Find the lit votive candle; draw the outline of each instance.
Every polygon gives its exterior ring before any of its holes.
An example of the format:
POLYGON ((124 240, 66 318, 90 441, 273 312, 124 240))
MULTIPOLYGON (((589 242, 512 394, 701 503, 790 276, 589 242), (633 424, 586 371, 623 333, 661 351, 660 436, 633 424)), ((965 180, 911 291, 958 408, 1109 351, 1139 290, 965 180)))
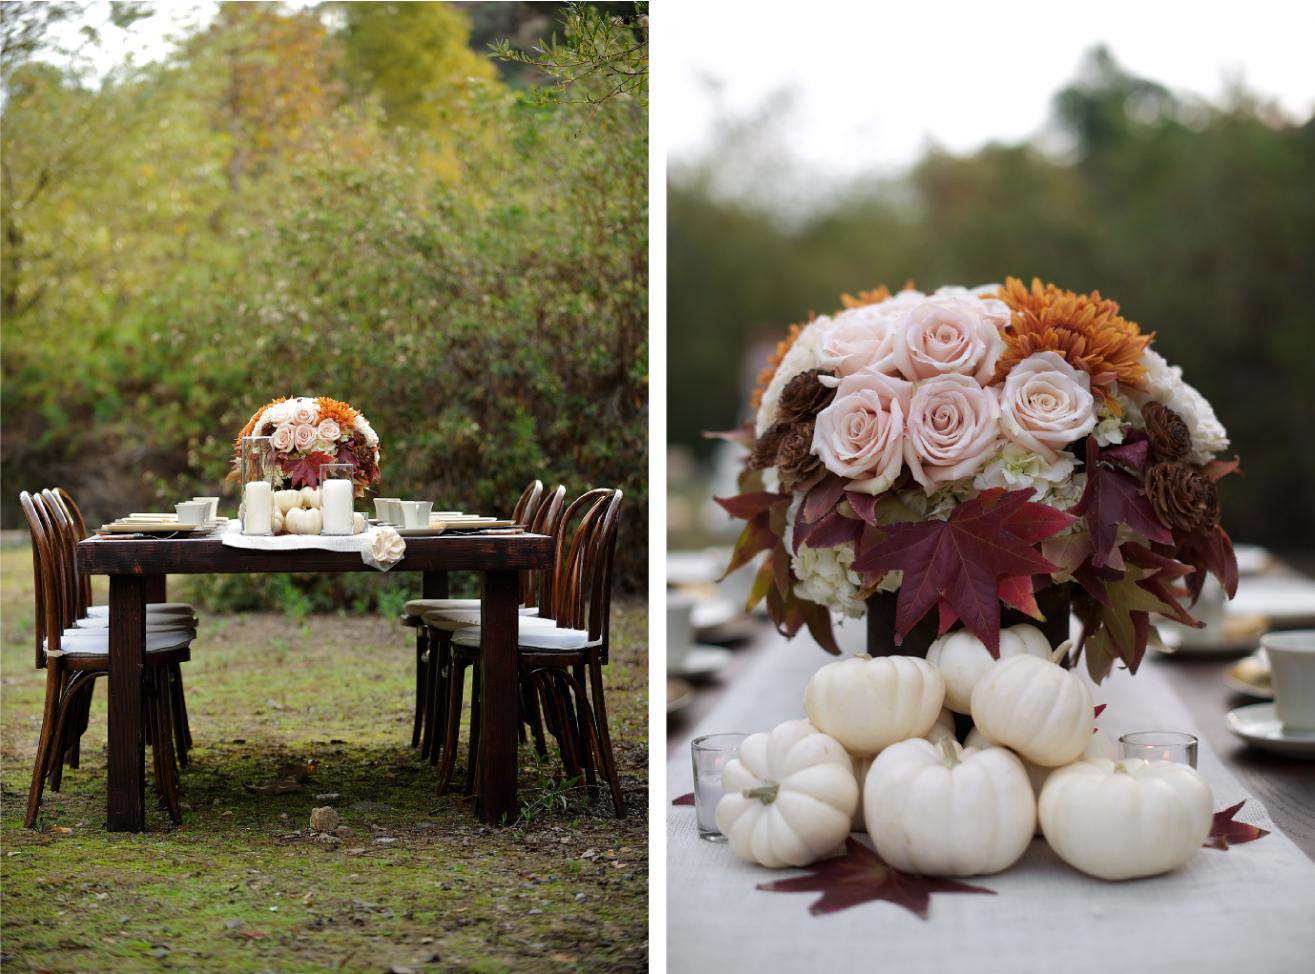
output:
POLYGON ((1198 741, 1195 736, 1184 732, 1162 731, 1145 731, 1126 734, 1119 738, 1122 758, 1137 758, 1149 761, 1168 761, 1196 768, 1198 741))
POLYGON ((322 482, 321 491, 322 535, 351 535, 353 531, 353 483, 346 479, 330 479, 322 482))
POLYGON ((263 481, 254 481, 246 484, 243 493, 243 520, 242 529, 244 534, 255 535, 271 535, 273 531, 273 497, 271 485, 263 481))

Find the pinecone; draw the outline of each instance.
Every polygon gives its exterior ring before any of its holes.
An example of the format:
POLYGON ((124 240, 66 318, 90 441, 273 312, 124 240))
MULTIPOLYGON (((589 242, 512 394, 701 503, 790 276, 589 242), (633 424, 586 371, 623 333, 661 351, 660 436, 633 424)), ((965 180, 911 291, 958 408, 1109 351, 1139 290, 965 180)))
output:
POLYGON ((1219 523, 1220 509, 1216 487, 1200 468, 1187 463, 1172 461, 1152 464, 1147 470, 1146 493, 1158 518, 1165 526, 1175 530, 1192 531, 1212 528, 1219 523))

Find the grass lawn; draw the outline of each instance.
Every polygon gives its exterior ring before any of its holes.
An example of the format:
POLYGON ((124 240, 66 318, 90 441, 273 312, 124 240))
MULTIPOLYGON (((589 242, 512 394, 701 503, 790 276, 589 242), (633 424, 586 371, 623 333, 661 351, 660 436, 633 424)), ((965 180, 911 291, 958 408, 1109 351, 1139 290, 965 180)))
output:
MULTIPOLYGON (((0 630, 3 635, 0 760, 3 967, 5 971, 152 972, 486 971, 641 970, 647 965, 647 619, 642 601, 613 604, 613 660, 605 674, 611 727, 630 815, 618 822, 605 795, 593 801, 559 781, 556 751, 540 768, 522 747, 522 820, 506 830, 484 827, 459 795, 436 797, 436 773, 409 748, 414 680, 414 643, 394 619, 319 615, 296 621, 276 614, 203 615, 191 662, 183 667, 193 736, 192 766, 181 773, 185 822, 178 828, 152 807, 144 835, 105 832, 105 688, 99 684, 79 770, 66 770, 61 794, 47 792, 36 832, 21 827, 44 694, 44 674, 33 670, 31 561, 28 547, 9 543, 0 552, 0 630), (310 810, 334 805, 350 833, 332 838, 309 830, 310 810), (311 769, 300 792, 255 794, 290 764, 311 769)), ((177 579, 169 594, 187 596, 177 579)))

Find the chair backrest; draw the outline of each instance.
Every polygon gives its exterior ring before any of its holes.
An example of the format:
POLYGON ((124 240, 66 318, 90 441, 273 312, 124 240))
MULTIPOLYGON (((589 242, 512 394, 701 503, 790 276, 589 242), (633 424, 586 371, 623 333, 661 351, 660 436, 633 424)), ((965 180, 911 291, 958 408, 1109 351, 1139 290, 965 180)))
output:
POLYGON ((79 540, 74 523, 58 494, 54 490, 45 489, 41 492, 48 521, 52 528, 52 544, 56 547, 57 564, 65 614, 69 620, 68 625, 73 625, 77 620, 86 616, 86 603, 83 598, 83 586, 76 567, 76 546, 79 540))
MULTIPOLYGON (((70 519, 75 531, 76 542, 80 542, 88 537, 88 533, 85 520, 78 505, 69 491, 62 487, 55 487, 55 493, 63 505, 66 514, 70 519)), ((84 606, 92 605, 92 585, 91 576, 86 574, 80 574, 80 580, 82 592, 82 602, 84 606)))
POLYGON ((62 631, 58 603, 59 599, 52 570, 53 552, 44 514, 44 500, 23 490, 19 499, 31 534, 34 583, 35 621, 35 665, 40 669, 46 665, 45 644, 48 637, 51 650, 59 649, 59 636, 62 631))
MULTIPOLYGON (((521 573, 521 584, 520 601, 527 606, 537 607, 544 618, 551 618, 552 567, 521 573)), ((560 485, 543 495, 527 525, 529 533, 546 535, 555 537, 564 502, 565 486, 560 485)))
POLYGON ((520 496, 513 510, 512 519, 516 524, 527 525, 536 512, 543 494, 543 482, 537 479, 530 482, 520 496))
POLYGON ((591 640, 601 640, 602 661, 607 662, 607 643, 610 626, 611 573, 623 491, 599 487, 587 492, 575 500, 563 515, 557 542, 554 575, 553 608, 558 627, 587 630, 591 640), (572 531, 571 526, 578 514, 579 520, 572 531))

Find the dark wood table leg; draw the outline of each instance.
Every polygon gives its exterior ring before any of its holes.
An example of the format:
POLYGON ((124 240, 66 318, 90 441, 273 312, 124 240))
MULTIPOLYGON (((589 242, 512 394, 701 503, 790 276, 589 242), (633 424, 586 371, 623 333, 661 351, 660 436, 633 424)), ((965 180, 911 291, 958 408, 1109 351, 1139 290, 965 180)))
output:
POLYGON ((167 576, 163 575, 144 576, 145 588, 145 599, 147 603, 163 603, 168 601, 167 594, 167 576))
POLYGON ((110 580, 109 613, 108 736, 108 811, 107 826, 110 831, 143 831, 145 817, 145 782, 142 685, 145 647, 147 577, 131 575, 111 575, 110 580))
POLYGON ((518 810, 517 789, 517 754, 519 713, 517 629, 519 577, 516 571, 489 571, 484 573, 482 598, 481 693, 481 744, 478 807, 480 818, 491 824, 511 824, 518 810))

